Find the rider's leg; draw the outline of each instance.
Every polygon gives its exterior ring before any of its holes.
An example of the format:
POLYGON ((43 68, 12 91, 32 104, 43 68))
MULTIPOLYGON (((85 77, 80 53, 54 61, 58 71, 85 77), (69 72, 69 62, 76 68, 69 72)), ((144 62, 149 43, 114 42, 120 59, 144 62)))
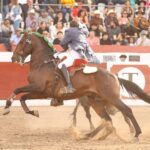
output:
POLYGON ((76 90, 73 88, 73 86, 70 79, 70 75, 65 64, 63 64, 61 68, 61 70, 67 83, 67 91, 68 93, 72 93, 76 90))

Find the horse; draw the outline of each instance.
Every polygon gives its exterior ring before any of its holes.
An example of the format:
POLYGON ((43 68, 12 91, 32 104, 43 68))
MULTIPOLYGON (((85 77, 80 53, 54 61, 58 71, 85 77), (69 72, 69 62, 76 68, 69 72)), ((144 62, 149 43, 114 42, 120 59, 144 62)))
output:
MULTIPOLYGON (((52 47, 49 47, 47 43, 40 37, 33 33, 29 33, 25 32, 22 38, 16 48, 13 54, 12 58, 12 62, 16 62, 22 65, 25 59, 28 55, 31 55, 30 68, 28 79, 29 85, 15 89, 10 97, 6 102, 5 110, 4 114, 10 113, 9 109, 16 95, 23 93, 27 94, 22 95, 20 99, 21 105, 26 114, 27 113, 35 116, 39 116, 38 111, 30 110, 27 106, 25 101, 28 99, 43 99, 51 97, 56 99, 60 101, 73 99, 78 98, 82 96, 88 96, 89 98, 96 97, 101 100, 95 100, 91 101, 91 105, 96 112, 98 112, 101 117, 109 128, 109 134, 108 132, 104 135, 107 136, 112 132, 113 128, 112 121, 110 117, 103 106, 103 105, 110 104, 114 106, 121 111, 123 115, 130 119, 135 129, 135 133, 134 137, 138 138, 141 133, 141 129, 136 120, 131 109, 125 104, 121 101, 120 88, 120 83, 117 77, 111 73, 101 68, 98 68, 98 71, 94 73, 88 74, 83 73, 83 69, 77 70, 71 78, 73 85, 76 90, 75 92, 70 94, 62 93, 60 89, 64 87, 66 83, 65 83, 64 79, 61 74, 61 72, 57 69, 57 65, 58 61, 54 57, 54 52, 52 47), (103 104, 100 109, 97 107, 99 102, 103 104)), ((102 125, 100 125, 90 133, 85 136, 87 137, 94 137, 102 129, 102 125)), ((150 104, 150 97, 144 92, 145 99, 143 99, 150 104)), ((133 91, 136 95, 138 92, 137 88, 132 89, 131 87, 130 91, 133 91)), ((129 88, 125 83, 129 83, 124 80, 123 85, 125 84, 125 88, 129 88)))

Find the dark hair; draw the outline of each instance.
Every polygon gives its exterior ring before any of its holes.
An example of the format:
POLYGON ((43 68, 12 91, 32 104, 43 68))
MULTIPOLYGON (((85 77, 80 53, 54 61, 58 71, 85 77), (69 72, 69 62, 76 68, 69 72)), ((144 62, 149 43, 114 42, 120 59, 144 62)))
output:
POLYGON ((78 22, 73 20, 73 21, 70 22, 70 27, 79 27, 79 26, 78 22))
POLYGON ((107 35, 108 35, 108 32, 103 32, 102 36, 107 35))
POLYGON ((62 31, 58 31, 57 34, 57 35, 61 33, 62 34, 64 33, 62 31))
POLYGON ((83 9, 81 9, 78 11, 78 15, 76 16, 80 17, 82 12, 87 12, 83 9))

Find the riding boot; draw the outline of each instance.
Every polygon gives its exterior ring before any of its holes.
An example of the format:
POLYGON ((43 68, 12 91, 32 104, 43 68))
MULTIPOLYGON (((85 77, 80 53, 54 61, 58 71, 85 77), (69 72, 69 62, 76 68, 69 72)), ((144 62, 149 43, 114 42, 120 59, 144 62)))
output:
POLYGON ((67 93, 73 93, 75 90, 72 85, 70 78, 70 75, 68 71, 66 66, 63 64, 61 70, 67 83, 67 93))

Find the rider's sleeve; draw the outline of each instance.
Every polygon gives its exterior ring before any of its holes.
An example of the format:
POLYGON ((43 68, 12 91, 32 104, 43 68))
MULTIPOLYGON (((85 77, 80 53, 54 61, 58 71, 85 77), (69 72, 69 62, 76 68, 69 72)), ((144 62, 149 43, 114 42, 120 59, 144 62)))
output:
POLYGON ((80 22, 79 27, 79 28, 84 34, 84 36, 85 34, 87 38, 89 34, 89 31, 86 25, 85 24, 81 24, 80 22))
POLYGON ((68 45, 71 41, 71 35, 69 31, 67 29, 65 32, 65 35, 60 44, 64 49, 65 50, 67 50, 68 49, 68 45))

